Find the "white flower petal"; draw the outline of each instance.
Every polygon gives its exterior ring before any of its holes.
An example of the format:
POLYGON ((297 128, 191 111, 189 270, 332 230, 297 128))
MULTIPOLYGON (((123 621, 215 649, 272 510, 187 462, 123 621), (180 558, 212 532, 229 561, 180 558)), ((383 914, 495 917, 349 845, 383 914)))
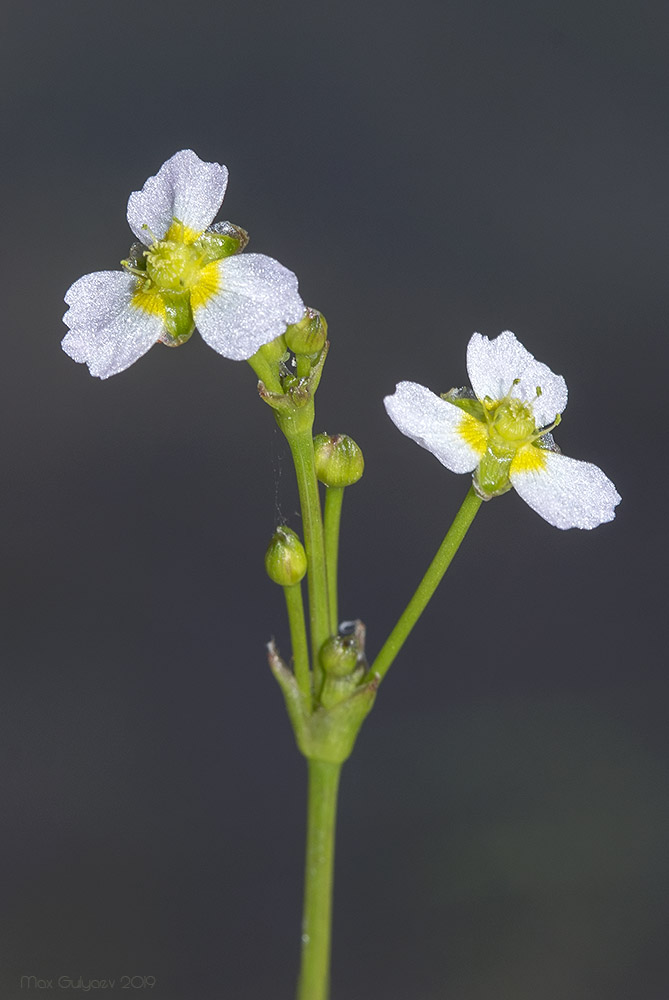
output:
POLYGON ((148 178, 141 191, 135 191, 130 196, 127 209, 128 222, 134 234, 147 245, 152 244, 152 235, 157 239, 163 239, 174 217, 199 234, 208 227, 215 217, 223 200, 228 180, 228 171, 226 167, 217 163, 204 162, 191 150, 181 150, 164 163, 157 174, 148 178))
POLYGON ((563 377, 555 374, 546 365, 536 361, 531 353, 525 349, 512 332, 505 331, 492 340, 476 332, 471 338, 467 350, 467 367, 470 380, 476 396, 482 401, 486 395, 496 401, 509 394, 527 403, 533 403, 532 410, 539 428, 552 423, 557 415, 563 411, 567 403, 567 387, 563 377), (541 387, 541 395, 537 399, 537 387, 541 387), (512 388, 515 379, 520 379, 520 383, 512 388))
POLYGON ((217 265, 221 286, 220 291, 196 310, 194 316, 196 325, 205 341, 221 355, 234 360, 247 360, 262 346, 284 333, 288 325, 299 321, 305 313, 305 307, 299 295, 297 276, 272 258, 259 254, 241 254, 222 259, 217 265))
POLYGON ((479 423, 475 419, 451 403, 444 400, 420 384, 405 381, 398 384, 393 395, 385 397, 384 404, 391 419, 402 432, 434 455, 449 470, 459 473, 471 472, 476 468, 485 449, 475 447, 466 434, 466 428, 479 423))
POLYGON ((542 450, 541 454, 545 460, 543 469, 520 471, 511 466, 510 479, 513 486, 522 498, 538 513, 551 524, 562 529, 574 527, 589 529, 614 519, 616 506, 621 499, 613 484, 598 466, 593 464, 573 459, 557 453, 542 450))
POLYGON ((62 341, 63 350, 75 361, 87 363, 92 376, 106 378, 127 368, 149 350, 158 340, 163 329, 162 319, 134 307, 131 303, 137 281, 125 272, 107 271, 85 275, 72 285, 64 300, 70 307, 62 319, 71 330, 62 341))

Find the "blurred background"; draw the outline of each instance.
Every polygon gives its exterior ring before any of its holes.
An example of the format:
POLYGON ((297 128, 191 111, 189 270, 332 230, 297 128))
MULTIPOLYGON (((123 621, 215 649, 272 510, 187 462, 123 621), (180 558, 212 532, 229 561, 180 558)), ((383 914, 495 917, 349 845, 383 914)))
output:
POLYGON ((656 2, 417 0, 410 5, 290 0, 285 4, 7 0, 1 46, 3 152, 2 559, 2 998, 68 993, 30 986, 20 977, 106 979, 155 976, 156 987, 131 987, 162 999, 293 997, 301 905, 305 770, 264 656, 271 635, 287 650, 282 594, 263 575, 263 549, 280 518, 300 529, 289 456, 247 364, 224 361, 196 336, 178 352, 158 346, 127 371, 101 383, 61 352, 63 294, 82 273, 116 268, 133 240, 125 218, 126 200, 175 151, 186 147, 231 169, 222 215, 251 231, 251 250, 275 257, 298 273, 303 297, 329 320, 332 348, 318 396, 317 430, 352 434, 366 453, 366 474, 344 499, 341 615, 366 621, 370 654, 376 653, 442 538, 469 485, 399 433, 385 415, 381 400, 403 378, 443 391, 466 382, 465 351, 470 333, 509 330, 568 383, 571 399, 556 439, 566 454, 600 464, 624 496, 615 521, 592 532, 556 531, 511 493, 484 507, 445 581, 388 677, 343 776, 338 838, 332 1000, 666 1000, 669 818, 664 549, 669 133, 668 8, 656 2))

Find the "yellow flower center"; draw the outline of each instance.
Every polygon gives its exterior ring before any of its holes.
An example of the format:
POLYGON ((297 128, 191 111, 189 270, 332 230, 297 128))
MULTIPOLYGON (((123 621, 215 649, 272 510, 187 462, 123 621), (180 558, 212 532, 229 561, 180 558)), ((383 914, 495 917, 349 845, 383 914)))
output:
POLYGON ((146 273, 150 280, 161 290, 177 292, 191 289, 198 281, 200 270, 200 255, 192 246, 185 243, 166 239, 153 244, 146 254, 146 273))
POLYGON ((487 401, 485 405, 490 415, 488 419, 490 440, 491 446, 502 451, 515 451, 524 444, 531 440, 536 431, 536 422, 530 407, 516 398, 505 397, 502 401, 496 402, 489 408, 487 401))
POLYGON ((201 307, 220 291, 220 276, 217 264, 220 259, 235 250, 241 241, 214 232, 198 233, 175 219, 162 240, 155 240, 143 253, 143 257, 121 263, 138 279, 132 302, 135 307, 145 312, 161 316, 167 331, 164 342, 174 345, 185 342, 194 330, 193 311, 201 307))
MULTIPOLYGON (((487 397, 483 400, 484 428, 487 433, 487 446, 474 476, 474 484, 478 492, 486 499, 502 494, 511 488, 509 475, 511 471, 537 471, 545 468, 546 460, 544 450, 536 442, 559 422, 559 414, 551 427, 538 430, 531 404, 510 396, 514 386, 502 400, 493 400, 487 397)), ((541 394, 541 389, 537 386, 537 399, 541 394)))

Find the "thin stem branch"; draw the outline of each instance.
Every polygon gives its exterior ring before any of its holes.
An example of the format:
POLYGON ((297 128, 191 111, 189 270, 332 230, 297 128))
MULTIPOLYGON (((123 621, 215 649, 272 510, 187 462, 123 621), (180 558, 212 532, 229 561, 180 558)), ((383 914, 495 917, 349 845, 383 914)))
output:
POLYGON ((299 688, 310 706, 312 697, 308 646, 301 583, 283 587, 285 597, 290 630, 293 659, 294 674, 299 688))
POLYGON ((303 531, 308 564, 308 585, 310 628, 315 697, 319 694, 322 682, 322 671, 319 660, 319 651, 331 632, 328 598, 328 590, 323 527, 317 478, 315 468, 312 431, 313 419, 313 402, 309 404, 311 411, 311 421, 304 427, 304 417, 300 411, 302 426, 295 428, 283 414, 277 414, 277 418, 287 438, 294 462, 302 514, 303 531))
POLYGON ((465 536, 482 502, 471 486, 465 499, 433 560, 413 596, 386 641, 369 671, 369 676, 379 675, 382 679, 388 670, 435 591, 465 536))
POLYGON ((326 487, 324 522, 325 547, 330 615, 330 621, 333 629, 337 629, 338 619, 338 555, 341 512, 344 493, 344 487, 326 487))
POLYGON ((341 764, 312 759, 308 760, 308 789, 307 832, 301 964, 297 995, 297 1000, 327 1000, 329 993, 333 875, 337 796, 341 764))
POLYGON ((262 346, 248 361, 258 378, 270 392, 283 393, 283 389, 280 378, 279 369, 279 362, 286 352, 285 340, 281 337, 269 344, 262 346))

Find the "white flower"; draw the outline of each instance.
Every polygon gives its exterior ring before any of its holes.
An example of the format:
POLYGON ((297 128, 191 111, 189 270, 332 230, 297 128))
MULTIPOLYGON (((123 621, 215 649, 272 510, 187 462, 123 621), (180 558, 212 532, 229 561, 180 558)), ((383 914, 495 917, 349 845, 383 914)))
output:
POLYGON ((82 276, 67 292, 65 300, 69 308, 63 319, 70 331, 61 342, 64 350, 74 361, 87 363, 91 374, 103 379, 125 370, 159 341, 175 345, 187 340, 196 325, 205 341, 225 358, 245 360, 301 319, 306 310, 298 293, 296 275, 271 258, 260 254, 234 255, 246 245, 246 233, 227 222, 211 226, 224 197, 229 175, 226 166, 201 161, 192 150, 182 150, 165 162, 157 174, 146 181, 142 190, 131 193, 126 214, 131 229, 142 243, 134 245, 122 271, 103 271, 82 276))
POLYGON ((384 402, 389 416, 402 432, 431 452, 452 472, 472 472, 475 489, 486 500, 513 487, 540 516, 558 528, 591 528, 614 518, 614 509, 621 499, 613 484, 597 466, 561 455, 549 432, 557 425, 568 400, 565 380, 534 359, 509 330, 492 340, 475 332, 467 348, 467 367, 473 390, 452 390, 441 398, 417 383, 401 382, 384 402))

